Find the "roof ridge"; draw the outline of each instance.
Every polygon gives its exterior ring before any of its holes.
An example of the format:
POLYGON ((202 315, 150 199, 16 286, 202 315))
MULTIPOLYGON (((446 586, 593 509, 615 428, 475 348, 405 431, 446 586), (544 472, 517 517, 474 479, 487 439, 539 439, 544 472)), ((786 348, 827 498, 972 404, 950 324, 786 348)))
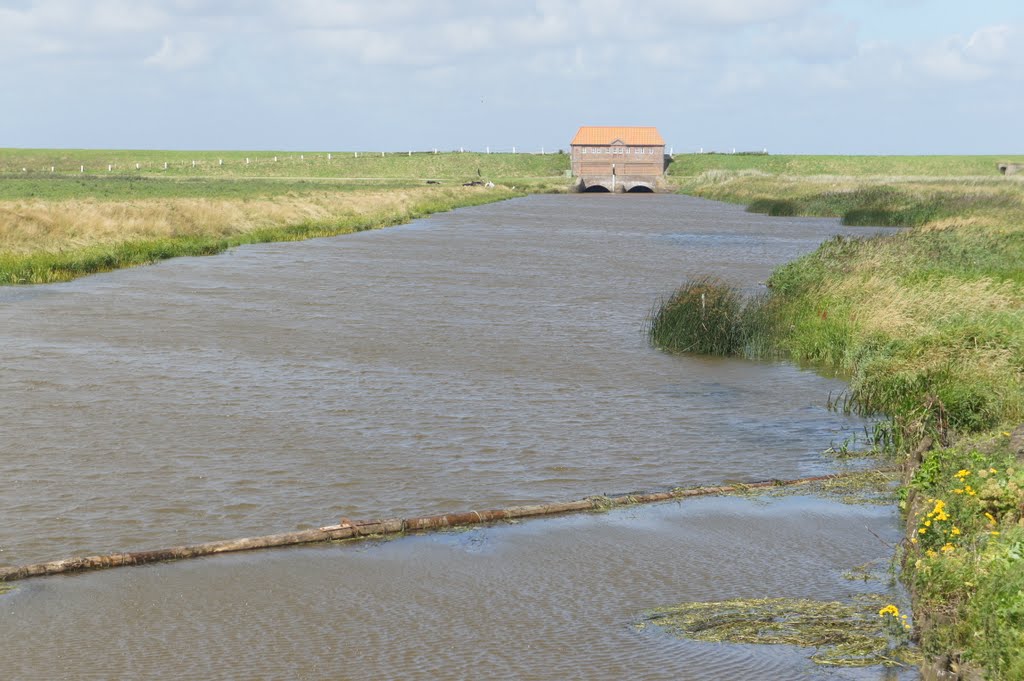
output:
POLYGON ((655 126, 581 126, 572 141, 571 145, 609 145, 620 139, 626 145, 664 146, 665 142, 655 126))

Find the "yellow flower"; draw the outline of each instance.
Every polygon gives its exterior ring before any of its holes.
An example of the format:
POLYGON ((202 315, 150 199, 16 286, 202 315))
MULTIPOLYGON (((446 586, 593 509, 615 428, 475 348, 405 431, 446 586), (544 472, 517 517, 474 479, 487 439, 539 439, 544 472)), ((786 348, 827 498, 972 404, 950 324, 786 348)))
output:
POLYGON ((961 469, 953 476, 961 480, 963 480, 970 475, 971 475, 971 471, 966 469, 961 469))
POLYGON ((918 530, 919 534, 925 534, 927 531, 927 529, 925 528, 921 528, 918 530))
POLYGON ((992 525, 996 525, 997 523, 996 519, 994 517, 991 513, 987 512, 986 511, 984 515, 988 518, 990 524, 992 525))
POLYGON ((996 536, 1000 535, 1000 532, 998 531, 992 531, 988 533, 991 535, 996 536))
POLYGON ((947 553, 953 551, 956 547, 952 544, 947 542, 941 549, 944 553, 947 553))
POLYGON ((930 520, 926 520, 924 524, 925 527, 930 527, 932 523, 932 521, 930 520))
POLYGON ((954 525, 950 531, 951 536, 957 536, 961 534, 961 530, 957 527, 954 525))
POLYGON ((909 631, 911 628, 912 627, 908 624, 904 623, 904 629, 909 631))
POLYGON ((937 554, 934 550, 928 549, 925 554, 929 557, 933 557, 937 556, 937 554))
POLYGON ((957 494, 963 494, 964 492, 964 490, 959 488, 952 490, 957 494))
POLYGON ((970 496, 972 496, 976 495, 976 491, 969 485, 966 485, 964 489, 965 493, 970 496))
POLYGON ((1010 437, 1011 433, 1009 432, 1003 431, 1002 434, 1005 437, 1010 437))
POLYGON ((998 470, 995 468, 994 467, 990 467, 989 470, 990 473, 994 474, 998 473, 998 470))
POLYGON ((879 616, 883 617, 888 614, 890 614, 895 617, 898 617, 900 613, 897 607, 893 604, 889 604, 879 610, 879 616))
POLYGON ((912 537, 910 541, 914 544, 918 543, 918 538, 916 537, 912 537))

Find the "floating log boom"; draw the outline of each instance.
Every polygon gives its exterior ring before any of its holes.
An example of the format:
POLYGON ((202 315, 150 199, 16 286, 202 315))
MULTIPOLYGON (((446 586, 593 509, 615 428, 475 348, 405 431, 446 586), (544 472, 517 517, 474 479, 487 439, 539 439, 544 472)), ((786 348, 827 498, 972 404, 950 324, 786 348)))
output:
POLYGON ((341 521, 337 524, 307 530, 152 550, 69 558, 50 562, 12 567, 0 567, 0 583, 43 576, 105 569, 195 558, 219 554, 277 547, 384 536, 413 532, 430 532, 517 519, 610 509, 619 506, 654 503, 690 497, 728 494, 754 489, 801 485, 838 479, 863 472, 808 477, 790 480, 769 480, 709 487, 675 488, 667 491, 593 497, 567 502, 529 505, 482 511, 472 511, 402 519, 341 521))

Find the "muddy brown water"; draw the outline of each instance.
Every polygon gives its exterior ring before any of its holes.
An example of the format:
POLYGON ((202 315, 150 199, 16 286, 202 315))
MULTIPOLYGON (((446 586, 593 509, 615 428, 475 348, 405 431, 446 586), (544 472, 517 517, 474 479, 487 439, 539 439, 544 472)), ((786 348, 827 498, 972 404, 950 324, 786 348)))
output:
MULTIPOLYGON (((773 268, 845 229, 832 220, 769 218, 686 196, 538 196, 444 214, 388 230, 307 242, 244 247, 218 257, 186 258, 52 286, 0 289, 1 565, 108 551, 142 549, 317 526, 346 518, 391 517, 574 499, 592 494, 827 473, 837 468, 820 451, 864 428, 861 420, 828 412, 824 402, 844 384, 789 365, 666 355, 648 347, 643 330, 652 305, 689 275, 716 274, 755 290, 773 268)), ((709 499, 368 544, 308 547, 29 582, 0 598, 3 675, 10 678, 374 679, 379 678, 886 678, 881 670, 816 671, 800 650, 687 643, 632 626, 645 609, 680 601, 759 596, 842 598, 875 586, 845 581, 842 571, 888 554, 878 538, 897 539, 896 511, 799 497, 777 500, 709 499)))

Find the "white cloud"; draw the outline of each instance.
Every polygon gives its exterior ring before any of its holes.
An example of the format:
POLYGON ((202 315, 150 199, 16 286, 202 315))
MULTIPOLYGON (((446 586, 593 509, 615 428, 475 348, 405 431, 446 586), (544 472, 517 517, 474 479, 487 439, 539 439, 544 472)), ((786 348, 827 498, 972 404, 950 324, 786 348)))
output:
POLYGON ((107 0, 92 4, 87 19, 89 25, 95 30, 109 33, 140 32, 164 29, 170 20, 169 16, 157 6, 140 2, 130 2, 126 0, 107 0))
POLYGON ((1020 26, 1004 25, 998 25, 984 28, 974 33, 968 40, 964 48, 964 52, 967 57, 979 63, 997 64, 1020 63, 1024 60, 1024 51, 1021 46, 1024 42, 1024 30, 1020 26))
POLYGON ((196 34, 181 34, 174 36, 164 36, 160 48, 153 54, 143 61, 147 65, 170 71, 188 69, 202 64, 207 61, 209 50, 203 38, 196 34))
POLYGON ((1020 70, 1024 65, 1024 55, 1020 47, 1024 33, 1019 26, 999 25, 982 28, 966 39, 961 36, 948 37, 924 48, 916 60, 920 69, 927 75, 940 80, 969 82, 1003 78, 1017 80, 1020 76, 1020 70))
POLYGON ((818 6, 826 4, 820 0, 717 0, 713 1, 703 0, 685 0, 673 2, 669 0, 663 4, 662 9, 675 9, 675 13, 682 18, 703 23, 730 26, 758 24, 786 19, 818 6))
POLYGON ((777 57, 790 58, 810 63, 822 63, 840 61, 854 57, 858 52, 856 26, 850 21, 836 15, 813 15, 797 20, 768 25, 758 35, 756 41, 764 53, 777 57))

